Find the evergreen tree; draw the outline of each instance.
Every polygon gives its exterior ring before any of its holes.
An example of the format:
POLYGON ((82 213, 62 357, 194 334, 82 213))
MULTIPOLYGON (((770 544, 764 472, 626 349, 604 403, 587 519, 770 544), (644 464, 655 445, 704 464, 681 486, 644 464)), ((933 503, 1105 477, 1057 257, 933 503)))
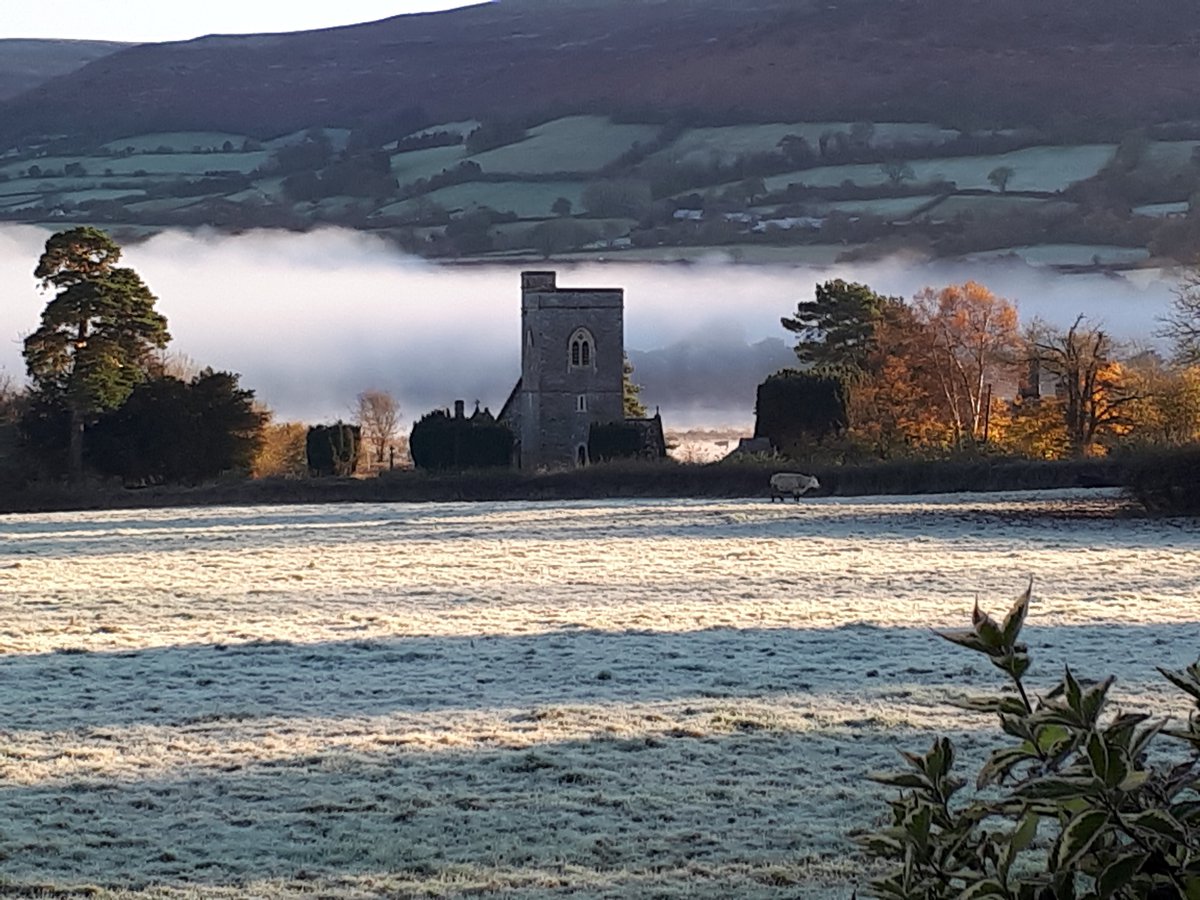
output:
POLYGON ((84 427, 100 413, 119 407, 146 376, 154 350, 163 348, 169 340, 166 319, 154 309, 156 298, 134 270, 117 266, 121 255, 121 247, 105 232, 87 226, 55 234, 48 241, 34 273, 43 289, 57 292, 44 309, 40 327, 25 340, 24 355, 35 392, 59 402, 70 414, 68 468, 75 479, 82 473, 84 427))
POLYGON ((876 327, 889 304, 903 302, 899 299, 882 296, 866 285, 835 279, 816 286, 815 300, 799 302, 795 316, 781 319, 782 326, 797 335, 796 355, 803 365, 854 379, 865 369, 873 344, 876 327))
POLYGON ((623 361, 623 410, 625 418, 644 418, 647 414, 646 406, 641 402, 639 395, 642 389, 640 385, 635 384, 631 379, 635 368, 626 356, 623 361))

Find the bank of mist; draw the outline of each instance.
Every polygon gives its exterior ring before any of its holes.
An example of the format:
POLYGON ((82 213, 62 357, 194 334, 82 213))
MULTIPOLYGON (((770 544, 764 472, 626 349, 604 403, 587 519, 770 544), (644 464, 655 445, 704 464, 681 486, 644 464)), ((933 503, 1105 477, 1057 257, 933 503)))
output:
MULTIPOLYGON (((393 392, 407 420, 460 398, 498 411, 519 374, 519 270, 553 265, 439 266, 399 254, 384 241, 351 231, 329 230, 300 235, 274 231, 228 236, 169 233, 126 248, 125 262, 138 270, 157 295, 174 339, 170 348, 202 365, 235 371, 280 418, 316 422, 348 416, 356 394, 370 387, 393 392)), ((1065 326, 1081 313, 1101 322, 1122 339, 1148 344, 1171 299, 1172 275, 1155 271, 1127 276, 1062 275, 1013 263, 933 264, 900 261, 840 265, 827 269, 734 265, 718 259, 695 265, 602 263, 557 267, 561 286, 625 288, 626 344, 647 405, 660 408, 668 427, 746 426, 753 420, 754 388, 766 375, 791 361, 791 337, 778 323, 823 280, 836 277, 865 282, 880 292, 909 297, 922 288, 975 279, 1018 304, 1023 322, 1037 316, 1065 326)), ((47 296, 39 293, 31 274, 48 232, 26 227, 0 227, 0 375, 22 376, 21 339, 36 327, 47 296)))

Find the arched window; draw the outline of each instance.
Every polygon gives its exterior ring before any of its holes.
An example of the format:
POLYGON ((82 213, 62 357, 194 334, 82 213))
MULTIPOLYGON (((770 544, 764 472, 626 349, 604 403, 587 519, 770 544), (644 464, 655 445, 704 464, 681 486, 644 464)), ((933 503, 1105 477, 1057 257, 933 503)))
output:
POLYGON ((585 327, 574 330, 569 340, 569 350, 568 359, 570 368, 593 368, 594 362, 594 353, 595 341, 590 332, 585 327))

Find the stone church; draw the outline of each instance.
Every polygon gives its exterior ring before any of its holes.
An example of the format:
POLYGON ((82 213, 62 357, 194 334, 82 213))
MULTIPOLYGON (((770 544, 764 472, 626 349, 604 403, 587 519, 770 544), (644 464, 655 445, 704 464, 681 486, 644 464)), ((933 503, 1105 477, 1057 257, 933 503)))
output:
POLYGON ((559 468, 589 464, 589 436, 592 424, 624 423, 638 427, 645 456, 666 455, 661 418, 625 419, 623 397, 624 341, 623 337, 623 289, 568 289, 557 287, 555 271, 522 273, 522 374, 502 409, 498 420, 510 426, 515 437, 514 460, 520 468, 559 468))

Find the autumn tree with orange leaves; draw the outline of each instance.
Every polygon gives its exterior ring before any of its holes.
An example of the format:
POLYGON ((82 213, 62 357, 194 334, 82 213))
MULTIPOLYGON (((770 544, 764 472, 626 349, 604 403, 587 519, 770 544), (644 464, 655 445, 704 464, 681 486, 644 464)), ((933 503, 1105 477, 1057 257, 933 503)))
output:
POLYGON ((951 285, 938 290, 927 288, 915 297, 916 317, 926 330, 929 338, 923 350, 928 354, 928 368, 937 384, 937 397, 952 431, 954 443, 960 446, 980 443, 984 440, 992 385, 1012 382, 1020 348, 1016 307, 977 282, 971 281, 961 285, 951 285))

